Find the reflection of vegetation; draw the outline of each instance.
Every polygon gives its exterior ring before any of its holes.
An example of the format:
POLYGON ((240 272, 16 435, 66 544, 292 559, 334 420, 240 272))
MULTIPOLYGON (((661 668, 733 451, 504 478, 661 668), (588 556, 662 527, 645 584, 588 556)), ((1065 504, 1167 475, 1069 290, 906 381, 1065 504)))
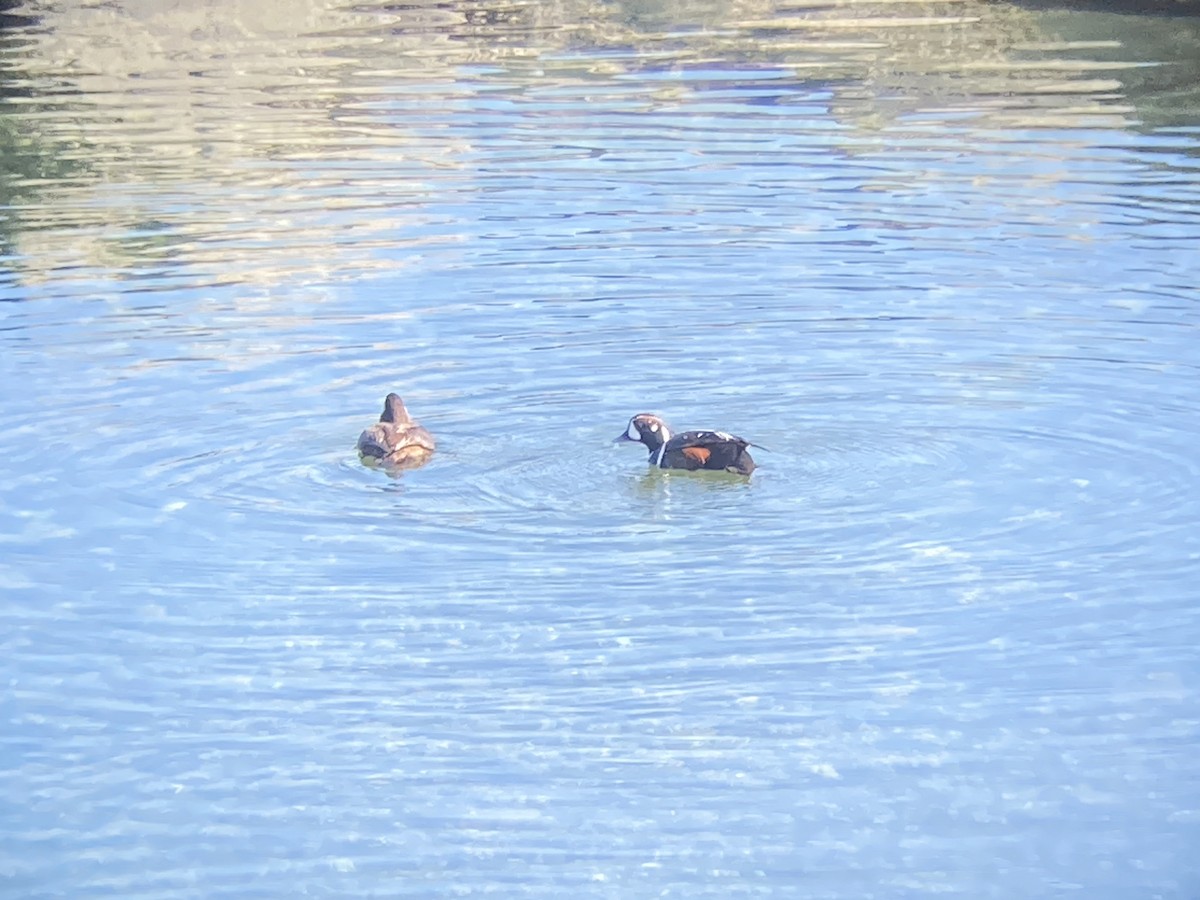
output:
POLYGON ((25 0, 0 0, 0 29, 27 28, 37 20, 29 14, 25 0))
MULTIPOLYGON (((0 218, 0 252, 9 257, 13 250, 14 235, 22 229, 19 222, 21 208, 37 202, 45 186, 79 175, 84 168, 79 156, 66 153, 64 147, 44 137, 26 114, 30 107, 27 102, 32 92, 23 86, 21 73, 9 71, 0 74, 0 206, 5 212, 0 218)), ((32 20, 10 13, 15 4, 0 5, 0 28, 28 26, 32 20)), ((11 53, 17 52, 4 46, 12 41, 0 41, 0 47, 11 53)))
MULTIPOLYGON (((518 5, 499 0, 494 4, 471 4, 472 9, 495 5, 504 15, 476 16, 455 37, 459 61, 513 62, 539 50, 542 68, 578 76, 581 59, 597 77, 642 70, 767 66, 793 69, 796 82, 834 86, 834 115, 855 128, 878 129, 913 107, 968 104, 998 127, 1070 127, 1087 123, 1121 127, 1149 117, 1157 123, 1175 109, 1174 119, 1195 123, 1200 116, 1194 97, 1200 83, 1200 20, 1108 16, 1085 13, 1042 13, 1023 6, 977 0, 615 0, 611 3, 577 0, 518 5), (1139 115, 1130 117, 1124 104, 1133 99, 1139 115), (1145 67, 1146 61, 1167 61, 1168 67, 1145 67)), ((680 83, 663 84, 664 100, 675 103, 680 83)), ((1200 0, 1160 0, 1195 8, 1200 0)))
POLYGON ((0 202, 7 206, 20 205, 36 197, 40 186, 49 181, 57 181, 80 172, 84 167, 78 159, 72 159, 63 146, 57 146, 30 130, 28 121, 18 113, 0 110, 0 202))
POLYGON ((1166 127, 1194 127, 1200 124, 1200 18, 1122 15, 1115 13, 1088 13, 1056 11, 1038 17, 1046 31, 1074 42, 1095 45, 1094 56, 1100 61, 1136 60, 1141 64, 1121 71, 1122 94, 1137 109, 1137 127, 1150 130, 1166 127))
POLYGON ((177 244, 179 240, 170 224, 160 221, 151 220, 141 223, 135 223, 112 242, 121 247, 125 256, 145 259, 164 258, 170 255, 171 251, 177 244))
POLYGON ((1195 15, 1200 12, 1200 0, 1014 0, 1026 8, 1040 10, 1069 10, 1073 12, 1096 12, 1117 14, 1150 15, 1195 15))
MULTIPOLYGON (((36 28, 12 27, 4 37, 13 44, 0 59, 10 99, 21 84, 28 95, 0 110, 0 202, 21 209, 26 244, 59 258, 150 263, 172 255, 216 270, 239 266, 243 277, 276 277, 264 258, 277 246, 272 232, 307 228, 310 245, 367 250, 380 230, 395 231, 398 209, 419 211, 441 170, 470 165, 472 130, 454 119, 484 83, 522 99, 546 88, 565 89, 563 104, 583 104, 592 88, 622 76, 642 75, 636 103, 674 107, 711 87, 704 72, 733 74, 773 69, 780 97, 822 87, 830 113, 853 135, 890 126, 913 108, 959 108, 993 128, 1153 124, 1193 124, 1200 119, 1200 22, 1038 11, 982 0, 454 0, 406 3, 330 0, 217 0, 204 4, 164 4, 151 0, 124 0, 119 4, 62 4, 43 7, 36 28), (363 185, 376 165, 390 187, 388 198, 348 192, 342 165, 353 165, 363 185), (372 221, 371 207, 389 207, 372 221)), ((279 264, 321 267, 318 257, 279 264)), ((752 79, 758 100, 764 80, 752 79)))

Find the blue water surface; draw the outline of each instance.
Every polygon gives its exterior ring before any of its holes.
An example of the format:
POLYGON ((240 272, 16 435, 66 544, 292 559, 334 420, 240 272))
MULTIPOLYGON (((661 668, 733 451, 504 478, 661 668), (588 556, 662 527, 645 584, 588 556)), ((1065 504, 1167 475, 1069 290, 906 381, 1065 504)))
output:
POLYGON ((0 797, 0 895, 7 897, 973 897, 1193 898, 1200 889, 1197 646, 1200 635, 1200 306, 1200 103, 1189 86, 1196 21, 971 6, 948 17, 865 3, 799 20, 785 6, 742 13, 703 5, 558 9, 279 5, 269 23, 230 10, 149 12, 124 2, 93 9, 33 9, 10 29, 5 60, 13 85, 0 135, 8 159, 0 313, 0 797), (763 445, 753 478, 651 471, 642 452, 611 442, 636 412, 657 411, 679 428, 722 427, 763 445), (392 389, 439 439, 428 466, 396 476, 360 464, 353 443, 392 389))

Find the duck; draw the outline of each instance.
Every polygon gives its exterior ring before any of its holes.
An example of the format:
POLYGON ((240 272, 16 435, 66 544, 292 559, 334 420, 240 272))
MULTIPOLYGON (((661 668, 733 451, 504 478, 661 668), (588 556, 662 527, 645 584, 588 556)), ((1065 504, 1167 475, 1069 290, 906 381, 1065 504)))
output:
POLYGON ((372 460, 390 468, 412 468, 424 464, 432 455, 436 446, 433 438, 427 430, 411 418, 399 394, 388 393, 379 422, 365 429, 358 438, 357 448, 364 461, 372 460))
POLYGON ((636 442, 648 447, 650 464, 658 468, 670 469, 727 471, 739 475, 748 476, 757 468, 746 448, 755 445, 741 437, 722 431, 698 430, 674 434, 662 417, 649 413, 640 413, 631 417, 626 429, 613 443, 636 442))

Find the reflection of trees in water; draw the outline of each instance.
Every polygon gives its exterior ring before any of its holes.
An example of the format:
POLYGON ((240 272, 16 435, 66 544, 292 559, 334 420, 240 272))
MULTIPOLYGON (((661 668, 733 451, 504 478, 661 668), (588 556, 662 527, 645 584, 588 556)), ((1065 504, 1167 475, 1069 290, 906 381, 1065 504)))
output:
MULTIPOLYGON (((1200 124, 1200 17, 1127 15, 1110 12, 1081 12, 1060 10, 1047 12, 1039 17, 1045 31, 1075 42, 1097 45, 1091 55, 1100 62, 1133 61, 1138 64, 1122 70, 1120 76, 1122 97, 1136 109, 1136 128, 1150 131, 1161 128, 1194 127, 1200 124)), ((1200 12, 1200 3, 1191 7, 1200 12)))
POLYGON ((22 0, 0 0, 0 30, 15 28, 27 28, 36 21, 36 17, 27 12, 27 4, 22 0))
MULTIPOLYGON (((49 146, 11 114, 0 113, 0 205, 5 209, 0 218, 0 253, 10 257, 15 249, 15 236, 22 231, 22 209, 37 203, 41 195, 41 186, 80 176, 84 168, 80 162, 70 160, 62 147, 49 146)), ((11 106, 13 96, 8 85, 0 85, 0 104, 11 106)))
MULTIPOLYGON (((44 139, 22 114, 36 94, 20 69, 0 68, 0 205, 6 210, 0 218, 0 253, 10 257, 14 251, 13 235, 21 231, 21 209, 37 202, 41 185, 79 176, 86 168, 80 160, 70 158, 66 147, 44 139)), ((27 41, 20 32, 36 24, 36 18, 20 13, 23 3, 0 1, 0 56, 10 58, 18 55, 27 41)))
MULTIPOLYGON (((0 201, 23 208, 22 244, 68 258, 78 253, 53 247, 54 241, 80 242, 80 226, 93 234, 87 259, 160 260, 178 257, 236 268, 240 234, 305 227, 312 246, 339 245, 352 215, 365 252, 397 229, 397 209, 419 210, 446 169, 468 165, 470 130, 448 128, 456 110, 473 108, 481 85, 518 99, 546 88, 611 85, 614 74, 676 73, 682 77, 645 80, 640 96, 647 107, 671 105, 712 87, 691 71, 776 68, 779 100, 823 89, 831 115, 857 135, 888 127, 913 110, 962 108, 987 127, 1126 127, 1135 124, 1196 124, 1200 21, 1040 12, 977 0, 559 0, 344 5, 338 0, 305 3, 238 0, 206 5, 127 0, 116 4, 65 4, 44 9, 41 21, 15 20, 4 36, 12 48, 0 64, 8 114, 0 116, 3 162, 0 201), (340 165, 353 166, 357 185, 377 166, 388 196, 350 196, 340 165), (357 203, 345 216, 328 215, 331 205, 357 203), (389 210, 372 221, 369 209, 387 204, 389 210), (1141 62, 1163 60, 1171 65, 1141 68, 1141 62)), ((265 279, 276 277, 262 245, 241 268, 265 279)), ((746 102, 763 102, 763 81, 756 79, 746 102)), ((314 257, 279 264, 320 268, 314 257)))

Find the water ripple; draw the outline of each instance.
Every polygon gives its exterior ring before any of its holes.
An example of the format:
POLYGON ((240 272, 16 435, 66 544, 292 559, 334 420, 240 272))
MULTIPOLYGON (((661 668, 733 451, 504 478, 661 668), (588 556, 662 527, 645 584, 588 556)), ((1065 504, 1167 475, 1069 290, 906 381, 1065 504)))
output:
POLYGON ((1200 37, 1189 20, 975 2, 697 2, 153 4, 37 4, 37 19, 5 14, 0 391, 0 682, 7 688, 0 787, 14 801, 0 836, 0 873, 21 896, 246 896, 506 893, 515 896, 721 896, 811 888, 813 896, 1042 896, 1067 884, 1088 897, 1181 896, 1197 831, 1195 653, 1200 565, 1196 268, 1200 37), (634 411, 659 410, 676 426, 732 429, 767 447, 752 479, 648 470, 644 451, 609 443, 634 411), (440 443, 431 464, 396 477, 360 464, 353 443, 390 389, 400 391, 440 443))

